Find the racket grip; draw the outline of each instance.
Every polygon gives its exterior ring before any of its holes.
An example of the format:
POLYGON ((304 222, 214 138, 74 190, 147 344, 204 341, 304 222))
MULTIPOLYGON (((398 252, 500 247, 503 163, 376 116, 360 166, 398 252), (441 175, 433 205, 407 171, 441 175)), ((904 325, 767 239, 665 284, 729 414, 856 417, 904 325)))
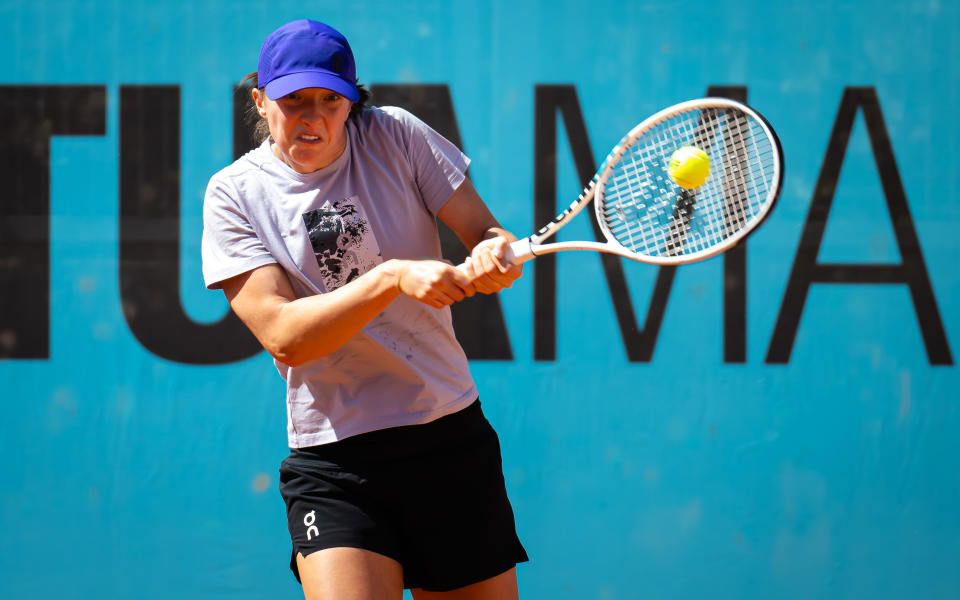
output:
MULTIPOLYGON (((535 257, 534 256, 529 238, 524 238, 511 242, 504 258, 508 262, 514 265, 519 265, 535 257)), ((464 262, 456 267, 466 274, 466 267, 464 262)))

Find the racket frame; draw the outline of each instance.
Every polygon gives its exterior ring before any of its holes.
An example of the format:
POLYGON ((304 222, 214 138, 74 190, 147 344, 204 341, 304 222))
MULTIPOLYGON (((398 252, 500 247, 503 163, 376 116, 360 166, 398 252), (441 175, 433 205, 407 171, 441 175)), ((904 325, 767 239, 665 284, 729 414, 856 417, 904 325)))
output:
POLYGON ((783 177, 783 153, 779 139, 767 120, 751 108, 739 102, 725 98, 707 97, 675 104, 652 115, 631 129, 609 153, 598 171, 576 200, 550 222, 529 237, 510 243, 511 254, 505 258, 515 264, 525 262, 537 256, 568 250, 592 250, 617 255, 644 263, 660 265, 675 265, 701 261, 728 250, 763 222, 770 213, 778 197, 783 177), (663 121, 681 112, 701 108, 731 108, 741 111, 757 121, 775 149, 772 181, 767 200, 759 213, 753 216, 743 227, 722 242, 698 252, 673 256, 653 256, 634 252, 620 244, 609 230, 601 213, 602 201, 594 202, 595 216, 608 242, 581 241, 542 243, 565 225, 596 197, 602 200, 606 181, 624 154, 639 137, 663 121))

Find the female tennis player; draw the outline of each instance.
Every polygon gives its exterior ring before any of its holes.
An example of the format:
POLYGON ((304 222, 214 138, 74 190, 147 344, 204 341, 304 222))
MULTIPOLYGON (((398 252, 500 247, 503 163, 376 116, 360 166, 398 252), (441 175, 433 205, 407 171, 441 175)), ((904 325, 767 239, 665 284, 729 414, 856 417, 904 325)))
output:
POLYGON ((291 566, 308 599, 337 598, 401 599, 404 587, 418 600, 433 598, 509 599, 517 597, 515 565, 528 559, 517 535, 503 479, 498 438, 483 415, 465 355, 454 336, 449 305, 477 292, 494 293, 510 285, 522 272, 502 259, 514 236, 501 228, 464 174, 469 160, 453 145, 404 109, 366 107, 367 91, 357 85, 354 58, 347 40, 333 28, 313 20, 288 22, 268 36, 261 49, 251 100, 270 133, 261 145, 212 177, 205 195, 202 253, 205 282, 210 289, 222 288, 233 309, 273 357, 286 383, 289 454, 280 467, 280 490, 285 500, 293 548, 291 566), (441 258, 436 218, 447 224, 472 251, 462 272, 441 258))

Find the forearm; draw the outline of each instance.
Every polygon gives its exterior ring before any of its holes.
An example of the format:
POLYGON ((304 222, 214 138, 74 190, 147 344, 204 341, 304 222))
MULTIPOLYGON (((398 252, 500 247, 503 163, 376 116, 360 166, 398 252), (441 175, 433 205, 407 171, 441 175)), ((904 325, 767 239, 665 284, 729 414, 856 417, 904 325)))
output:
POLYGON ((469 276, 477 291, 487 294, 499 292, 505 287, 509 287, 522 274, 522 267, 503 260, 509 250, 509 244, 517 239, 514 235, 502 227, 483 202, 469 180, 465 180, 438 213, 438 217, 451 228, 462 242, 470 251, 470 255, 465 262, 465 273, 469 276))
POLYGON ((515 235, 498 224, 496 224, 487 228, 480 241, 500 237, 504 238, 511 242, 517 239, 515 235))
POLYGON ((394 260, 384 262, 347 284, 331 292, 300 298, 296 297, 285 272, 276 264, 267 265, 225 281, 223 287, 233 310, 249 328, 269 353, 283 363, 294 366, 325 356, 337 350, 357 334, 401 294, 435 308, 442 308, 475 293, 475 288, 467 276, 449 263, 437 260, 394 260))
POLYGON ((346 285, 327 293, 293 299, 274 297, 271 301, 274 305, 272 309, 256 311, 254 322, 247 323, 269 353, 284 364, 295 366, 327 355, 337 350, 358 333, 388 306, 401 293, 398 286, 398 261, 387 261, 346 285))

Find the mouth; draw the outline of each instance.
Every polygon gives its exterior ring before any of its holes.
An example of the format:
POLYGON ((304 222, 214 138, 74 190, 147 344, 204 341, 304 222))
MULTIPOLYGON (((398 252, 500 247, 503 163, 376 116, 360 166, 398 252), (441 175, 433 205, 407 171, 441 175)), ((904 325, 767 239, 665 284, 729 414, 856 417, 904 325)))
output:
POLYGON ((298 140, 302 141, 306 143, 317 143, 321 141, 320 137, 315 135, 304 134, 299 136, 298 135, 298 140))

